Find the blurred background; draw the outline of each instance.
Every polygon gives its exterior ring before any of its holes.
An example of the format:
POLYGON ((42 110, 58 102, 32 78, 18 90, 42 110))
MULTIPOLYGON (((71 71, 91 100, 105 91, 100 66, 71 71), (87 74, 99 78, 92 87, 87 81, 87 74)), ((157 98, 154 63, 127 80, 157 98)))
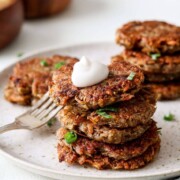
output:
MULTIPOLYGON (((154 19, 163 20, 180 25, 180 15, 179 10, 180 4, 180 0, 105 0, 23 0, 23 5, 25 13, 27 19, 22 19, 21 7, 8 11, 8 8, 0 8, 0 45, 1 43, 3 34, 2 33, 3 29, 7 32, 4 27, 11 23, 10 29, 13 31, 18 28, 18 22, 21 29, 19 34, 11 44, 0 50, 0 59, 1 63, 0 68, 3 68, 15 60, 17 53, 25 53, 49 47, 62 46, 85 43, 104 41, 114 41, 115 34, 115 30, 124 23, 130 20, 141 20, 154 19), (3 9, 7 11, 3 18, 2 17, 2 13, 3 9), (47 16, 43 18, 42 16, 47 16)), ((0 0, 0 7, 3 6, 3 2, 15 2, 20 0, 0 0)))
MULTIPOLYGON (((131 20, 163 20, 180 26, 180 13, 179 9, 180 5, 180 0, 21 0, 0 0, 0 70, 1 70, 12 63, 18 60, 21 55, 46 48, 86 43, 108 41, 114 41, 116 29, 125 23, 131 20)), ((10 165, 4 158, 0 157, 0 167, 2 174, 1 180, 18 179, 45 179, 10 165)))

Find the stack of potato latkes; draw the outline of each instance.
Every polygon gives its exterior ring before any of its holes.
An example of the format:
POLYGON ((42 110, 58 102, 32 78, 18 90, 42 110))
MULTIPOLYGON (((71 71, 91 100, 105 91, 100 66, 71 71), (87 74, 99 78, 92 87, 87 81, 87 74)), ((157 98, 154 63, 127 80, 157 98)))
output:
POLYGON ((52 78, 52 82, 49 91, 56 104, 64 106, 58 116, 62 126, 57 132, 58 142, 58 153, 59 161, 64 161, 70 164, 77 163, 81 165, 89 165, 99 169, 125 169, 130 170, 139 168, 144 166, 154 159, 160 148, 160 140, 155 121, 151 119, 151 118, 155 111, 156 101, 155 95, 148 89, 142 88, 144 77, 143 72, 138 67, 122 60, 114 62, 108 66, 110 72, 108 78, 95 85, 83 88, 79 88, 74 86, 71 81, 71 76, 73 69, 73 64, 63 66, 59 71, 55 71, 52 78))
POLYGON ((22 105, 31 105, 33 104, 43 96, 48 90, 48 86, 51 81, 52 74, 54 70, 60 69, 62 65, 69 64, 73 64, 78 61, 76 58, 72 58, 67 56, 55 55, 51 57, 37 57, 30 59, 26 61, 22 61, 18 63, 14 66, 13 71, 9 78, 7 85, 4 92, 4 96, 8 101, 22 105))
POLYGON ((180 27, 169 24, 165 22, 157 21, 146 21, 142 22, 138 21, 134 21, 126 24, 117 30, 116 37, 116 42, 121 45, 125 46, 126 49, 119 55, 115 57, 113 57, 113 61, 118 61, 118 59, 123 57, 124 60, 128 61, 133 64, 138 66, 144 71, 146 79, 146 84, 158 95, 158 99, 162 100, 167 99, 175 99, 180 97, 180 27))

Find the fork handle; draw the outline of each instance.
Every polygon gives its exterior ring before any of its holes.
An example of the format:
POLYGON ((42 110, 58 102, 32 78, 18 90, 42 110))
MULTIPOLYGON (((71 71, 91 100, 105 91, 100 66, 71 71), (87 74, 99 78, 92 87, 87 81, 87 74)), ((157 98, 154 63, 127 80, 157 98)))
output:
POLYGON ((0 128, 0 134, 1 134, 8 131, 18 129, 22 129, 22 128, 18 123, 14 122, 9 124, 8 124, 1 127, 0 128))

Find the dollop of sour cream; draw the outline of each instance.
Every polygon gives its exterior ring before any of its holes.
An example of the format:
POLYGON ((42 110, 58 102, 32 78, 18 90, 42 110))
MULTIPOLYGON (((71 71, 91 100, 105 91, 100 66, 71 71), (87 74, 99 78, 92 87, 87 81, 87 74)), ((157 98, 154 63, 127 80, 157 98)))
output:
POLYGON ((85 87, 94 85, 102 81, 108 77, 109 71, 108 67, 106 65, 96 61, 91 61, 84 56, 80 59, 80 61, 74 64, 72 75, 71 78, 73 85, 75 85, 77 87, 85 87))

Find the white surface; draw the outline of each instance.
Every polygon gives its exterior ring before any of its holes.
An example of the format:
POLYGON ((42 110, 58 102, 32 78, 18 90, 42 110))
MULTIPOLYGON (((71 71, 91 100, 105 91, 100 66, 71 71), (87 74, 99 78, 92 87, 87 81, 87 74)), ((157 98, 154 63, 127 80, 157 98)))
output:
MULTIPOLYGON (((14 43, 3 51, 0 51, 0 70, 19 59, 15 56, 18 52, 22 52, 26 53, 35 50, 51 46, 56 46, 58 45, 63 46, 69 44, 97 41, 113 41, 115 29, 123 23, 135 19, 139 20, 150 19, 160 19, 175 23, 180 25, 180 15, 179 10, 180 4, 180 0, 74 0, 70 8, 62 14, 51 18, 42 20, 25 22, 21 33, 14 43)), ((2 157, 0 157, 0 179, 5 180, 36 179, 44 180, 45 178, 40 176, 31 174, 20 169, 12 165, 2 157)))
MULTIPOLYGON (((73 180, 77 177, 81 180, 89 180, 91 179, 98 180, 99 178, 115 180, 120 179, 140 179, 145 177, 148 179, 170 177, 180 175, 180 158, 179 147, 180 138, 179 134, 180 128, 180 122, 178 118, 173 122, 167 122, 163 120, 163 116, 169 112, 173 113, 176 117, 180 117, 180 112, 176 108, 180 106, 180 100, 175 101, 157 103, 157 110, 153 118, 157 121, 158 127, 162 127, 161 149, 159 154, 154 161, 144 168, 134 171, 110 171, 112 170, 101 171, 91 168, 86 168, 78 166, 69 166, 65 163, 59 163, 57 158, 56 141, 55 132, 59 125, 54 126, 55 129, 45 127, 32 131, 22 130, 9 132, 1 135, 0 138, 0 154, 4 155, 8 158, 14 161, 16 165, 26 169, 32 172, 40 174, 49 177, 73 180)), ((99 60, 100 62, 109 63, 110 57, 120 51, 120 48, 113 43, 95 43, 95 44, 75 46, 48 51, 36 54, 32 56, 28 56, 28 58, 32 58, 34 56, 50 56, 53 54, 61 53, 63 55, 69 54, 70 56, 81 57, 82 52, 86 56, 95 61, 99 60)), ((7 76, 12 70, 12 65, 0 74, 0 88, 1 120, 0 125, 9 123, 17 116, 24 112, 27 108, 18 105, 14 105, 6 101, 3 97, 3 90, 7 82, 7 76)), ((27 59, 25 56, 22 60, 27 59)))

